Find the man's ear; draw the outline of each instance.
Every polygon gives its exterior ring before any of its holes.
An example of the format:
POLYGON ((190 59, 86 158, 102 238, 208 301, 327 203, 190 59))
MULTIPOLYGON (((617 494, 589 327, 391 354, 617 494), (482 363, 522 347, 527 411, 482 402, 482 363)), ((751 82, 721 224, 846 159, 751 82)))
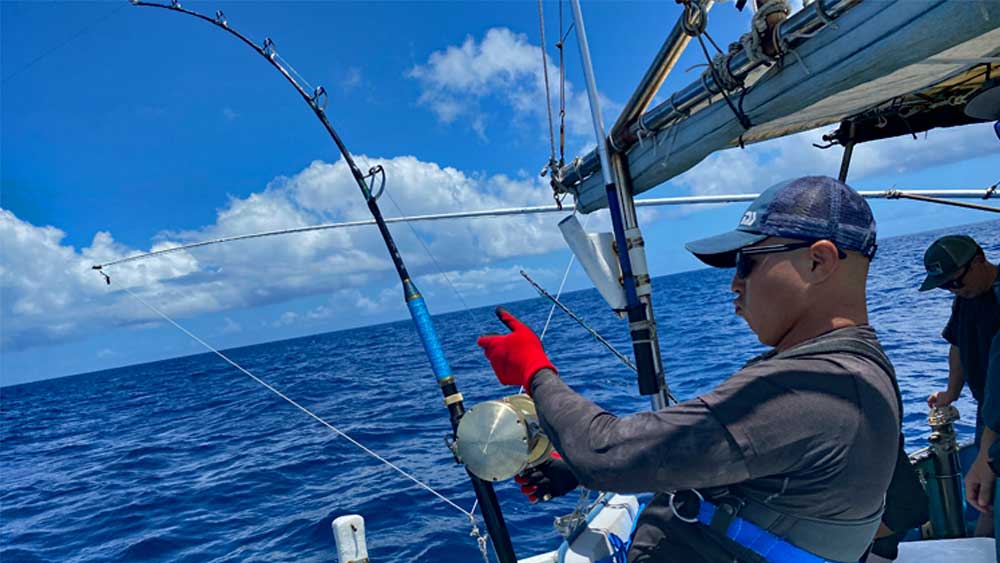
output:
POLYGON ((813 283, 820 283, 826 280, 838 269, 840 264, 839 252, 835 244, 828 240, 820 240, 813 244, 809 249, 808 258, 811 262, 808 276, 813 283))

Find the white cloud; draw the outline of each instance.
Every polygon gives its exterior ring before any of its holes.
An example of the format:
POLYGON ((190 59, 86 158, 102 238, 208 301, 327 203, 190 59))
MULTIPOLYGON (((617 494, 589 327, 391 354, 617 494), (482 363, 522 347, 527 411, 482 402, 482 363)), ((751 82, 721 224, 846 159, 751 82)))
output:
POLYGON ((341 83, 341 86, 345 92, 352 90, 362 85, 363 79, 361 69, 357 67, 349 67, 346 72, 346 75, 341 83))
MULTIPOLYGON (((840 147, 823 150, 813 147, 812 143, 820 143, 822 134, 829 131, 827 127, 749 146, 745 149, 731 149, 715 153, 690 170, 669 182, 684 187, 694 195, 713 195, 739 193, 756 193, 782 180, 807 175, 837 175, 843 151, 840 147)), ((855 148, 850 169, 849 182, 870 177, 913 172, 945 164, 996 153, 996 141, 989 124, 943 129, 936 129, 915 139, 905 136, 861 144, 855 148)))
MULTIPOLYGON (((113 282, 110 288, 90 266, 137 254, 140 250, 117 243, 109 232, 97 232, 89 246, 78 250, 62 243, 64 233, 53 226, 34 226, 0 209, 0 238, 4 257, 0 270, 4 325, 1 346, 13 350, 74 339, 94 331, 123 326, 141 327, 158 321, 158 317, 123 290, 133 292, 175 318, 284 302, 311 295, 331 294, 330 303, 308 311, 288 312, 274 322, 276 326, 323 319, 347 312, 378 313, 400 305, 394 272, 376 228, 372 227, 306 233, 211 246, 106 268, 113 282), (392 287, 378 294, 372 288, 392 287)), ((316 161, 293 177, 275 179, 262 191, 243 198, 231 198, 210 225, 195 230, 159 233, 149 249, 161 249, 201 240, 332 221, 366 219, 370 216, 352 176, 342 161, 332 164, 316 161)), ((562 247, 554 215, 441 222, 389 226, 413 276, 441 270, 452 272, 488 272, 492 262, 516 256, 544 253, 562 247)), ((386 192, 380 202, 386 217, 397 216, 397 204, 407 215, 549 203, 550 190, 540 179, 471 175, 409 156, 384 159, 359 157, 358 162, 365 167, 381 163, 388 173, 386 192)), ((225 334, 242 330, 239 324, 227 318, 221 329, 225 334)), ((461 283, 478 292, 489 279, 461 283)), ((496 283, 507 284, 509 275, 496 283)))
MULTIPOLYGON (((433 52, 425 64, 414 66, 407 75, 419 81, 423 89, 418 103, 430 108, 443 123, 463 122, 485 140, 490 119, 508 119, 483 110, 486 104, 498 102, 513 112, 515 119, 529 119, 532 128, 544 125, 538 131, 547 131, 544 74, 541 48, 530 43, 526 35, 516 33, 506 28, 493 28, 488 30, 479 42, 469 35, 461 45, 433 52)), ((568 80, 565 85, 566 99, 566 124, 569 134, 588 140, 593 134, 588 103, 585 92, 578 92, 568 80)), ((558 114, 558 68, 546 54, 545 63, 548 69, 553 116, 558 114)), ((602 96, 602 110, 614 114, 619 106, 602 96)))
POLYGON ((243 330, 241 324, 228 317, 226 317, 223 322, 222 333, 227 334, 237 333, 243 330))

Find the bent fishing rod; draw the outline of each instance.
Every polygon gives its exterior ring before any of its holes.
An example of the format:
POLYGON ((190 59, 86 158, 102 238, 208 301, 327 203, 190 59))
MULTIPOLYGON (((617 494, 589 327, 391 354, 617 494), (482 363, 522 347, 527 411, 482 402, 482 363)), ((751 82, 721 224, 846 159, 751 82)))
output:
MULTIPOLYGON (((366 175, 359 169, 343 141, 331 125, 325 113, 326 93, 322 86, 316 87, 310 95, 285 67, 292 69, 291 65, 282 64, 274 43, 270 38, 266 38, 262 45, 258 45, 239 32, 230 27, 222 11, 217 11, 214 18, 183 8, 177 0, 164 4, 131 0, 132 5, 165 9, 189 15, 208 22, 230 33, 267 60, 276 70, 280 72, 311 108, 339 149, 365 199, 370 212, 377 226, 401 281, 405 300, 449 411, 453 434, 457 429, 458 423, 465 412, 462 396, 459 392, 424 299, 413 282, 380 210, 377 201, 385 186, 385 170, 380 166, 372 167, 366 175)), ((489 537, 501 563, 516 563, 516 557, 492 483, 480 479, 467 470, 485 521, 489 537)))

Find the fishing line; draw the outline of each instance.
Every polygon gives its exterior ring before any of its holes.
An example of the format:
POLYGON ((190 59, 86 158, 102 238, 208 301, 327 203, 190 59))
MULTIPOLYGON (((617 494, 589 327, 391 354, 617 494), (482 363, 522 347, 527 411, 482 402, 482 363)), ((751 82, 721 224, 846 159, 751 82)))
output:
POLYGON ((474 515, 390 461, 375 452, 297 402, 290 398, 268 383, 241 366, 221 352, 176 322, 159 309, 142 298, 127 287, 122 287, 123 290, 172 325, 232 366, 279 397, 292 405, 366 453, 394 470, 473 520, 474 515))
POLYGON ((428 247, 419 235, 414 227, 400 207, 389 192, 384 192, 399 214, 402 221, 408 225, 413 235, 423 248, 425 252, 432 261, 440 274, 445 280, 463 306, 463 310, 468 318, 478 327, 478 332, 481 334, 488 332, 481 319, 477 319, 472 313, 469 306, 465 300, 428 247))
POLYGON ((62 42, 47 50, 25 65, 21 67, 2 79, 0 83, 5 84, 10 80, 42 60, 73 41, 99 24, 102 23, 130 5, 124 3, 104 16, 85 26, 69 37, 62 42))
MULTIPOLYGON (((571 251, 571 255, 556 294, 556 299, 558 300, 563 290, 569 274, 575 262, 575 255, 571 251)), ((540 337, 543 341, 551 321, 557 304, 554 302, 551 307, 540 337)), ((594 214, 587 214, 583 226, 584 231, 594 214)), ((577 213, 575 209, 573 213, 577 213)))
MULTIPOLYGON (((556 296, 556 300, 560 296, 572 267, 575 261, 575 256, 572 252, 566 268, 556 296)), ((556 307, 556 303, 554 301, 550 310, 545 324, 539 336, 539 341, 544 341, 544 339, 548 329, 556 307)), ((593 215, 593 214, 588 214, 584 222, 584 229, 593 215)), ((470 510, 470 513, 474 513, 478 505, 478 498, 470 510)), ((525 390, 522 386, 520 390, 523 393, 525 390)))

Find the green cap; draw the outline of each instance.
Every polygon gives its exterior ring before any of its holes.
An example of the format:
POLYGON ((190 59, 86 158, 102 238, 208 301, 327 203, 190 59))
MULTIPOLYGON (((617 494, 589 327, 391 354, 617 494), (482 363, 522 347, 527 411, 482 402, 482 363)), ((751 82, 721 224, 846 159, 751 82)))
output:
POLYGON ((970 237, 965 235, 949 235, 940 238, 933 242, 924 254, 924 264, 928 274, 918 290, 925 291, 939 287, 968 265, 980 249, 979 245, 970 237))

